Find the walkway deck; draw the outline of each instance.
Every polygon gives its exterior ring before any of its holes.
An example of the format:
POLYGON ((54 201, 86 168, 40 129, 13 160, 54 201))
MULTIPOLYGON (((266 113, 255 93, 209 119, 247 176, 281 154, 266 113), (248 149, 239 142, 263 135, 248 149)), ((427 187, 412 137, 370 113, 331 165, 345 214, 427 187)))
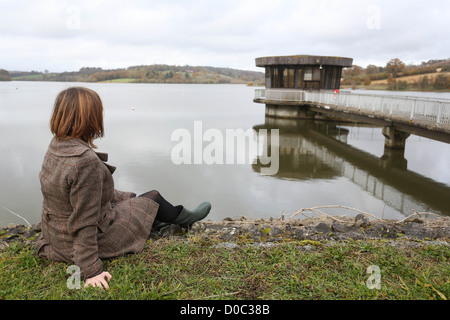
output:
POLYGON ((387 127, 392 126, 400 131, 450 143, 450 99, 440 99, 389 95, 359 94, 343 92, 337 93, 330 91, 322 91, 318 92, 297 90, 279 89, 256 89, 254 102, 278 106, 303 106, 314 112, 331 116, 352 119, 356 121, 369 123, 387 127))

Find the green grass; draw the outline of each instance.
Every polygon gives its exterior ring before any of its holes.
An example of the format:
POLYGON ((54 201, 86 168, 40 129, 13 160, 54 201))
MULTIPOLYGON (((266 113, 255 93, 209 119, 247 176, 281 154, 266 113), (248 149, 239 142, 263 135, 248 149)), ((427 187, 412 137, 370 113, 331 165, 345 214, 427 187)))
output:
POLYGON ((419 248, 407 248, 387 245, 384 241, 348 242, 329 245, 325 243, 295 241, 282 243, 272 247, 256 247, 243 243, 236 249, 217 248, 209 241, 197 236, 188 236, 187 241, 174 239, 149 240, 148 245, 142 253, 104 260, 104 269, 112 274, 109 291, 96 288, 68 289, 66 283, 68 265, 38 258, 33 247, 21 244, 15 244, 0 252, 0 299, 167 299, 172 300, 195 299, 207 300, 212 299, 261 299, 265 300, 294 299, 322 300, 327 299, 389 299, 393 300, 414 299, 447 299, 450 295, 450 271, 449 260, 450 250, 447 246, 425 245, 419 248), (369 289, 365 283, 370 276, 366 269, 371 265, 378 265, 381 271, 381 289, 369 289))
POLYGON ((24 76, 12 77, 12 80, 15 81, 42 81, 43 79, 43 74, 36 74, 34 75, 28 75, 24 76))
POLYGON ((100 83, 131 83, 136 82, 137 79, 125 78, 118 78, 120 79, 116 79, 101 81, 98 82, 100 83))

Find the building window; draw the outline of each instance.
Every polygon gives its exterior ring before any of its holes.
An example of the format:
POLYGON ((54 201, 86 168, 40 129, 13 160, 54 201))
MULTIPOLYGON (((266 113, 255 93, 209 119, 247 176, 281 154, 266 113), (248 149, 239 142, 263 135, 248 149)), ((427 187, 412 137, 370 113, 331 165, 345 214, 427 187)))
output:
POLYGON ((271 84, 272 84, 271 87, 276 88, 280 87, 279 86, 278 69, 279 68, 273 68, 272 70, 271 77, 272 75, 271 84))
POLYGON ((320 79, 320 69, 317 67, 307 67, 305 68, 304 77, 304 81, 319 81, 320 79))
POLYGON ((313 68, 312 79, 314 81, 319 81, 320 79, 320 69, 318 67, 314 67, 316 68, 313 68))
POLYGON ((297 68, 297 81, 296 88, 301 89, 303 88, 304 70, 303 68, 299 68, 298 70, 297 68))
POLYGON ((303 88, 308 89, 320 89, 321 71, 319 67, 305 67, 304 72, 303 78, 304 82, 303 84, 303 88))
POLYGON ((271 69, 268 67, 266 67, 265 70, 265 84, 266 88, 271 88, 271 69))
POLYGON ((283 71, 283 87, 286 88, 295 88, 295 69, 285 68, 283 71))
POLYGON ((331 81, 332 79, 331 84, 331 88, 329 89, 333 89, 336 88, 337 72, 336 68, 333 68, 332 72, 331 81))
POLYGON ((311 81, 312 79, 312 73, 313 75, 312 67, 306 67, 304 73, 304 81, 311 81))

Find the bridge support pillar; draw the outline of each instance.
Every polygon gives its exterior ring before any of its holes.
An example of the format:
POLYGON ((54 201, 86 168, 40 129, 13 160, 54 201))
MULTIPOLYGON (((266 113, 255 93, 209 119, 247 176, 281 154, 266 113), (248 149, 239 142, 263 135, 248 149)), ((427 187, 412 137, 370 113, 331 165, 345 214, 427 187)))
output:
POLYGON ((308 105, 284 105, 266 104, 266 109, 265 114, 269 117, 279 118, 300 119, 313 119, 314 117, 313 113, 309 109, 308 105))
POLYGON ((406 140, 409 136, 411 134, 397 130, 394 126, 390 126, 388 127, 383 127, 382 132, 382 133, 385 137, 385 149, 387 148, 391 149, 404 150, 405 148, 406 140))

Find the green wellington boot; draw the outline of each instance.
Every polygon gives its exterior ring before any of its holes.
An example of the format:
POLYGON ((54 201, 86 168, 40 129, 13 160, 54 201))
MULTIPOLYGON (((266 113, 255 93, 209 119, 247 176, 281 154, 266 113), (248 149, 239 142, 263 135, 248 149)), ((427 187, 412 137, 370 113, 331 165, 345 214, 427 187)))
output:
POLYGON ((182 206, 176 206, 181 208, 181 212, 177 218, 173 223, 166 222, 162 222, 157 220, 154 221, 152 228, 158 230, 165 226, 172 224, 176 224, 182 226, 180 227, 187 228, 195 222, 203 219, 207 216, 211 209, 211 204, 208 202, 204 202, 199 205, 193 210, 189 210, 182 206))
POLYGON ((189 210, 184 207, 174 222, 174 224, 175 224, 179 225, 184 228, 187 228, 195 222, 204 219, 209 213, 211 209, 211 204, 208 202, 203 202, 197 206, 194 210, 189 210))

